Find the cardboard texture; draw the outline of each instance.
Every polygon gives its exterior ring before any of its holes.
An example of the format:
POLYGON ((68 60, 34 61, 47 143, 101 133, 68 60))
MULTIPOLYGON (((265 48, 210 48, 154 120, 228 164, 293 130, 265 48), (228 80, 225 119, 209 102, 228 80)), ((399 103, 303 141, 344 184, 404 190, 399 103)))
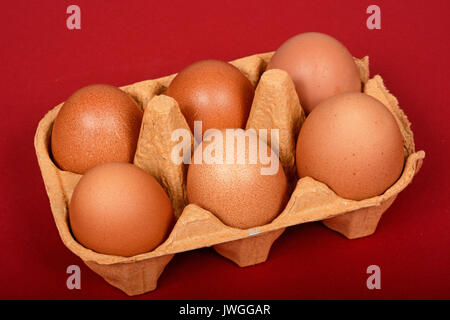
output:
MULTIPOLYGON (((183 128, 189 130, 186 121, 181 113, 175 100, 163 95, 174 75, 154 80, 147 80, 123 87, 139 104, 144 111, 144 115, 134 163, 156 177, 170 197, 178 220, 166 241, 151 252, 131 257, 124 257, 100 254, 84 247, 75 240, 71 232, 68 217, 68 207, 73 191, 81 176, 58 169, 52 161, 50 147, 50 138, 53 122, 62 104, 49 111, 39 123, 35 137, 35 149, 56 225, 63 243, 85 262, 87 266, 100 275, 109 283, 130 295, 141 294, 155 289, 159 277, 175 253, 212 246, 218 253, 243 267, 263 262, 267 259, 272 244, 288 226, 315 221, 320 221, 329 228, 338 232, 351 239, 367 236, 375 232, 379 219, 396 197, 411 181, 420 168, 425 155, 424 151, 415 151, 413 136, 409 121, 398 105, 397 99, 386 89, 380 76, 369 79, 368 57, 355 60, 360 72, 361 80, 364 84, 364 92, 380 100, 394 115, 403 135, 406 162, 400 179, 382 195, 359 201, 347 200, 339 197, 324 184, 307 177, 297 180, 295 166, 295 145, 298 133, 305 117, 291 79, 285 71, 271 70, 263 73, 273 52, 242 58, 231 62, 245 74, 256 88, 254 100, 246 128, 280 129, 280 142, 279 149, 280 161, 294 190, 285 208, 271 223, 246 230, 237 229, 225 225, 210 212, 186 201, 186 165, 172 163, 170 156, 172 148, 179 141, 171 141, 172 130, 183 128)), ((193 144, 192 132, 190 138, 193 144)))

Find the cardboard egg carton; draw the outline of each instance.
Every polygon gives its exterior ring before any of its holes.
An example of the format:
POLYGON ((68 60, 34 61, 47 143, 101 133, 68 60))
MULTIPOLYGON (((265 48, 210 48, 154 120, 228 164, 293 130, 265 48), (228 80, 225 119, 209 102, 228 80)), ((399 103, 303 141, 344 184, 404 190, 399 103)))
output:
POLYGON ((364 84, 364 92, 380 100, 393 113, 404 138, 405 165, 400 179, 382 195, 359 201, 347 200, 338 196, 324 184, 307 177, 298 180, 295 167, 295 146, 298 133, 305 117, 292 81, 286 72, 279 70, 264 71, 273 53, 264 53, 250 56, 230 62, 244 73, 256 88, 255 96, 246 128, 264 129, 279 128, 279 151, 280 161, 292 186, 292 194, 284 210, 271 223, 245 230, 237 229, 225 225, 210 212, 188 202, 186 194, 186 165, 172 163, 170 155, 172 148, 178 141, 171 141, 172 130, 183 128, 190 130, 175 100, 163 94, 175 75, 139 82, 122 88, 136 100, 144 111, 142 125, 134 163, 156 177, 168 194, 172 202, 177 222, 169 236, 162 244, 150 252, 130 257, 124 257, 100 254, 84 247, 76 241, 71 233, 68 216, 68 207, 74 188, 82 175, 60 170, 51 159, 50 140, 52 125, 62 104, 55 107, 40 121, 35 138, 35 149, 57 228, 64 244, 110 284, 122 290, 129 295, 141 294, 156 289, 158 277, 176 253, 212 246, 220 254, 242 267, 264 262, 274 241, 290 226, 320 220, 325 226, 342 234, 350 239, 367 236, 373 233, 383 212, 390 206, 397 196, 411 181, 420 168, 425 155, 424 151, 415 152, 413 136, 407 117, 399 107, 396 98, 388 92, 380 76, 369 79, 368 57, 355 60, 360 72, 361 80, 364 84))

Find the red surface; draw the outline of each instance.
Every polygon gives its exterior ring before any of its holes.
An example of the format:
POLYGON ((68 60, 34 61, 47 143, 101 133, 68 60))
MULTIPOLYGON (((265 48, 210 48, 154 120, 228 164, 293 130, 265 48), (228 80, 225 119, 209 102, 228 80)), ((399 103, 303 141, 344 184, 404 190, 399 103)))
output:
POLYGON ((422 170, 383 217, 376 234, 367 238, 350 241, 316 223, 289 228, 274 245, 267 263, 241 269, 208 248, 176 255, 160 278, 158 290, 139 297, 143 299, 234 298, 302 299, 307 298, 450 298, 450 242, 449 169, 450 141, 448 95, 450 88, 448 79, 450 43, 448 39, 450 6, 448 1, 375 1, 382 9, 382 30, 368 30, 365 24, 367 7, 372 1, 277 1, 269 3, 261 1, 242 2, 184 1, 132 1, 126 6, 123 1, 31 1, 17 0, 2 4, 0 66, 1 103, 0 133, 0 298, 127 298, 122 292, 112 287, 85 266, 80 259, 64 247, 57 233, 34 152, 33 139, 38 122, 48 110, 68 97, 74 90, 91 83, 122 85, 170 74, 199 59, 212 58, 227 60, 276 49, 288 37, 304 31, 326 32, 340 39, 356 57, 370 55, 372 75, 378 73, 383 76, 389 89, 396 95, 413 125, 417 149, 425 149, 427 154, 422 170), (79 4, 82 12, 82 31, 69 31, 66 27, 66 7, 73 3, 79 4), (70 291, 66 287, 66 267, 72 264, 80 265, 82 272, 82 289, 70 291), (382 290, 367 290, 365 269, 372 264, 381 266, 382 290))

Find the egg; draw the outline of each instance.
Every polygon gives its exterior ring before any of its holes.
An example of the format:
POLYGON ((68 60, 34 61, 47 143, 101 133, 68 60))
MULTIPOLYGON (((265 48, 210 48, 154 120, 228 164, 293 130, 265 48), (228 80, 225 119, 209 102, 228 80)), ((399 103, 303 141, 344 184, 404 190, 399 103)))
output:
MULTIPOLYGON (((197 205, 211 212, 225 224, 232 227, 243 229, 259 226, 269 223, 283 210, 288 198, 288 185, 285 173, 281 165, 273 166, 272 172, 264 172, 263 168, 268 169, 268 164, 279 164, 278 157, 267 144, 264 140, 258 138, 257 134, 248 131, 248 141, 243 145, 239 145, 237 138, 233 139, 234 145, 224 138, 221 144, 207 134, 202 143, 195 149, 193 159, 188 169, 187 180, 187 194, 189 202, 197 205), (263 150, 269 156, 267 161, 262 161, 258 155, 253 162, 251 156, 256 156, 256 150, 263 150), (218 155, 221 149, 223 154, 213 161, 205 161, 210 150, 213 156, 218 155), (227 149, 229 145, 233 149, 228 151, 232 161, 227 162, 227 149), (215 152, 209 149, 215 144, 215 152), (196 161, 202 154, 202 162, 196 161)), ((221 130, 221 135, 226 136, 225 130, 221 130)))
POLYGON ((348 92, 361 92, 361 84, 359 72, 351 54, 345 46, 333 37, 322 33, 311 32, 297 35, 289 39, 279 47, 269 62, 267 69, 281 69, 288 72, 294 83, 302 106, 306 113, 312 112, 315 106, 325 99, 339 93, 348 92))
POLYGON ((69 210, 70 225, 73 234, 77 241, 85 247, 99 253, 127 257, 151 251, 163 241, 171 230, 173 219, 173 210, 168 196, 153 176, 133 164, 125 163, 106 163, 92 168, 82 177, 74 190, 70 203, 69 210))
POLYGON ((360 200, 383 194, 389 187, 395 183, 402 173, 404 162, 404 151, 402 134, 393 115, 380 101, 368 95, 361 93, 342 93, 326 100, 319 104, 309 115, 303 124, 298 137, 296 153, 297 168, 299 177, 309 176, 327 185, 337 194, 345 199, 360 200))
POLYGON ((137 104, 128 94, 113 86, 101 84, 97 84, 84 87, 70 96, 61 108, 54 122, 51 137, 51 149, 54 162, 63 170, 81 174, 101 163, 112 162, 132 162, 135 154, 143 113, 137 104))
POLYGON ((250 110, 254 94, 254 87, 248 79, 239 69, 228 63, 216 60, 203 60, 192 64, 182 70, 173 80, 165 93, 176 100, 192 131, 194 131, 194 121, 202 121, 202 135, 207 129, 214 128, 220 129, 225 128, 243 128, 246 123, 250 110))

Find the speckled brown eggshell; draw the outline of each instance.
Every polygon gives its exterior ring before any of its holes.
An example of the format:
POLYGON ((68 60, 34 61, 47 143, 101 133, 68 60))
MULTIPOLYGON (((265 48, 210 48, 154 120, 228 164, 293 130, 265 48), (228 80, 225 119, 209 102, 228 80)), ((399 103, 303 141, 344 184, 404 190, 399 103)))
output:
POLYGON ((69 213, 71 229, 76 240, 85 247, 100 253, 121 256, 131 256, 151 251, 163 241, 171 230, 173 219, 173 210, 169 198, 163 189, 158 183, 155 178, 138 167, 127 163, 106 163, 98 166, 86 172, 75 188, 70 204, 69 213))
POLYGON ((109 162, 133 162, 143 114, 136 102, 128 94, 117 88, 109 85, 97 84, 82 88, 70 96, 61 108, 54 122, 51 139, 51 148, 54 161, 63 170, 82 174, 91 168, 99 164, 109 162))
POLYGON ((383 194, 401 175, 404 163, 404 153, 402 135, 394 117, 386 107, 376 99, 363 93, 343 93, 328 99, 319 104, 309 115, 303 124, 297 141, 296 158, 298 173, 300 177, 309 176, 326 184, 340 196, 347 199, 360 200, 383 194))
MULTIPOLYGON (((281 164, 274 175, 261 175, 261 168, 268 165, 262 165, 259 160, 254 164, 250 164, 248 160, 248 154, 254 144, 246 143, 244 149, 234 150, 235 164, 208 164, 204 161, 200 164, 191 163, 188 170, 187 181, 187 193, 189 201, 211 212, 227 225, 236 228, 245 229, 266 224, 272 221, 284 208, 288 199, 288 186, 287 179, 281 164), (238 155, 245 153, 246 161, 244 165, 236 163, 238 155)), ((275 161, 276 155, 264 141, 260 140, 260 144, 271 156, 271 161, 275 161)), ((204 141, 196 148, 195 153, 199 153, 206 149, 213 141, 204 141)), ((226 144, 224 140, 223 149, 225 154, 226 144)))
POLYGON ((359 73, 352 56, 346 47, 336 39, 326 34, 314 32, 310 32, 297 35, 289 39, 279 47, 269 62, 267 69, 281 69, 286 71, 291 77, 294 83, 302 106, 307 114, 311 112, 316 105, 327 98, 339 93, 346 92, 361 92, 361 83, 359 73))
POLYGON ((202 121, 202 133, 211 128, 221 129, 224 128, 243 128, 246 123, 250 110, 254 94, 254 88, 248 79, 239 69, 228 63, 216 60, 203 60, 192 64, 181 71, 173 80, 165 93, 176 100, 191 129, 194 130, 194 121, 202 121))

